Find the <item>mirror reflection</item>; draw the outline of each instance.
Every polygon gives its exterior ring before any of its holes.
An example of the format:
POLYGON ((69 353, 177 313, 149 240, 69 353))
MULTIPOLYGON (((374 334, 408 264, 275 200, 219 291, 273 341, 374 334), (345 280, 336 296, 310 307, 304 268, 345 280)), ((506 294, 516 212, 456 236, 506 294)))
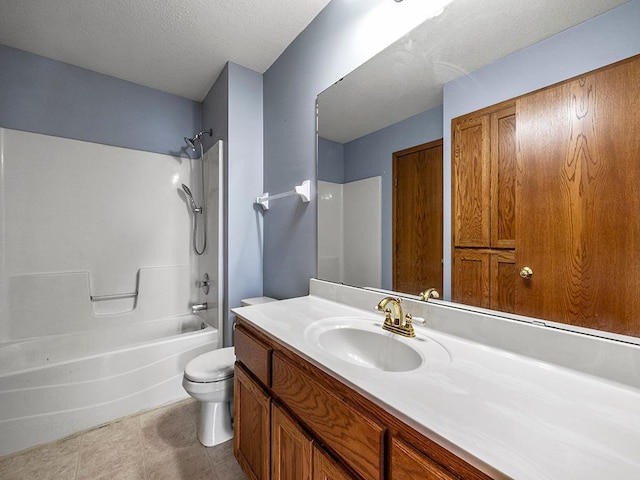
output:
MULTIPOLYGON (((458 177, 452 167, 455 132, 451 132, 451 120, 458 118, 488 126, 497 121, 494 131, 516 131, 515 104, 505 106, 515 112, 512 120, 496 120, 502 102, 631 56, 607 51, 615 49, 615 42, 602 48, 611 60, 589 68, 576 67, 560 79, 529 87, 509 68, 509 55, 539 64, 541 73, 557 64, 582 61, 569 58, 558 60, 550 47, 548 66, 544 57, 534 58, 527 48, 587 20, 573 36, 602 34, 598 29, 624 17, 620 1, 579 1, 500 6, 501 2, 484 3, 455 0, 437 17, 429 20, 318 96, 318 277, 322 279, 413 294, 432 286, 454 301, 627 335, 640 336, 640 328, 620 320, 628 314, 612 308, 600 311, 585 300, 586 291, 568 293, 556 310, 572 310, 571 315, 559 314, 539 304, 553 303, 550 292, 533 288, 562 289, 572 278, 554 279, 553 287, 541 286, 544 268, 555 271, 572 269, 559 264, 533 267, 520 253, 520 243, 460 243, 459 215, 479 215, 470 205, 479 205, 483 213, 491 193, 490 170, 458 177), (475 71, 494 62, 497 68, 504 66, 503 76, 495 88, 504 90, 496 94, 475 71), (481 195, 462 201, 461 188, 471 187, 475 177, 487 188, 481 195), (497 283, 501 275, 509 279, 510 288, 491 292, 488 285, 497 283), (536 272, 527 279, 519 274, 526 266, 536 272), (467 115, 492 106, 494 110, 467 115)), ((515 212, 519 196, 532 194, 534 182, 517 191, 514 174, 510 201, 515 212)), ((565 255, 561 260, 583 271, 587 266, 575 266, 575 258, 565 255)), ((513 132, 511 159, 515 169, 515 143, 519 138, 513 132)), ((489 147, 490 127, 479 133, 489 147)), ((548 118, 547 110, 523 118, 548 118)), ((513 214, 514 225, 524 231, 524 223, 513 214)), ((631 294, 619 296, 627 301, 634 300, 631 294)), ((480 161, 482 155, 471 154, 473 161, 480 161)), ((462 171, 471 172, 468 162, 464 163, 462 171)), ((518 119, 518 135, 525 131, 518 119)), ((464 225, 481 228, 466 219, 464 225)), ((527 215, 541 214, 529 209, 527 215)), ((556 185, 545 185, 550 192, 556 185)))

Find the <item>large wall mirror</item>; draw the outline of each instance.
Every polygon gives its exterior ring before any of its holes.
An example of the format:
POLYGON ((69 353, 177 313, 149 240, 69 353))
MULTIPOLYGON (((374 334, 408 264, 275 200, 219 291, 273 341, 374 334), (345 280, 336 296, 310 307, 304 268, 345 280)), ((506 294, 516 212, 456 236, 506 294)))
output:
MULTIPOLYGON (((451 284, 445 275, 453 269, 451 190, 451 156, 449 147, 447 104, 443 105, 443 86, 483 67, 624 4, 621 0, 588 0, 521 2, 454 0, 437 16, 429 20, 320 94, 318 98, 318 278, 335 282, 414 294, 429 287, 447 290, 451 284)), ((588 326, 627 336, 640 334, 607 326, 588 326)), ((477 106, 470 105, 461 115, 478 110, 477 106)))

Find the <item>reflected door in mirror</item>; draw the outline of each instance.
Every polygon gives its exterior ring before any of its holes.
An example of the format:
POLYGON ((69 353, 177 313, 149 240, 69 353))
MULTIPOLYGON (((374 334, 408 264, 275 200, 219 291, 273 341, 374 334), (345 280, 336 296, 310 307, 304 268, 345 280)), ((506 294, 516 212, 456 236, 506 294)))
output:
POLYGON ((517 109, 519 145, 517 199, 517 269, 528 266, 532 273, 528 278, 517 278, 516 297, 518 313, 586 327, 640 337, 640 220, 640 115, 640 56, 634 58, 518 99, 517 109))
POLYGON ((416 295, 428 288, 436 288, 437 292, 442 292, 443 276, 443 205, 442 201, 443 183, 443 148, 442 139, 393 153, 393 177, 394 181, 393 202, 393 290, 416 295))
POLYGON ((516 110, 514 101, 510 101, 452 120, 453 142, 452 188, 453 196, 453 301, 508 312, 514 312, 515 299, 514 252, 516 245, 515 209, 516 145, 516 110))

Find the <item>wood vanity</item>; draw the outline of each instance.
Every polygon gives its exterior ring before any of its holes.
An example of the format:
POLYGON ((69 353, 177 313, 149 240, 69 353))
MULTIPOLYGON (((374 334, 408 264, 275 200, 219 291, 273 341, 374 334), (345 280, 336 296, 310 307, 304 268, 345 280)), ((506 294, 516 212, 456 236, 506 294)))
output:
POLYGON ((276 339, 255 328, 241 317, 237 317, 235 335, 236 361, 235 372, 235 417, 234 454, 249 479, 335 480, 350 479, 376 480, 443 479, 487 479, 491 478, 435 442, 399 420, 382 407, 296 353, 276 339))

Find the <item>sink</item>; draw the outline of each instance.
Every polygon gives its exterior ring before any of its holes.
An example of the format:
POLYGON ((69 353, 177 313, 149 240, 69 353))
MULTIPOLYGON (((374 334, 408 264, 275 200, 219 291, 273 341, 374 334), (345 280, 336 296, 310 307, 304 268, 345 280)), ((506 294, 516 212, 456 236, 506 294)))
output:
POLYGON ((307 327, 305 337, 308 342, 318 347, 323 351, 342 361, 361 367, 383 371, 398 372, 414 370, 420 367, 425 361, 425 356, 429 359, 444 360, 448 363, 450 358, 446 349, 436 342, 428 339, 420 334, 415 338, 405 338, 393 333, 382 330, 381 322, 371 318, 349 317, 333 317, 317 321, 307 327))

